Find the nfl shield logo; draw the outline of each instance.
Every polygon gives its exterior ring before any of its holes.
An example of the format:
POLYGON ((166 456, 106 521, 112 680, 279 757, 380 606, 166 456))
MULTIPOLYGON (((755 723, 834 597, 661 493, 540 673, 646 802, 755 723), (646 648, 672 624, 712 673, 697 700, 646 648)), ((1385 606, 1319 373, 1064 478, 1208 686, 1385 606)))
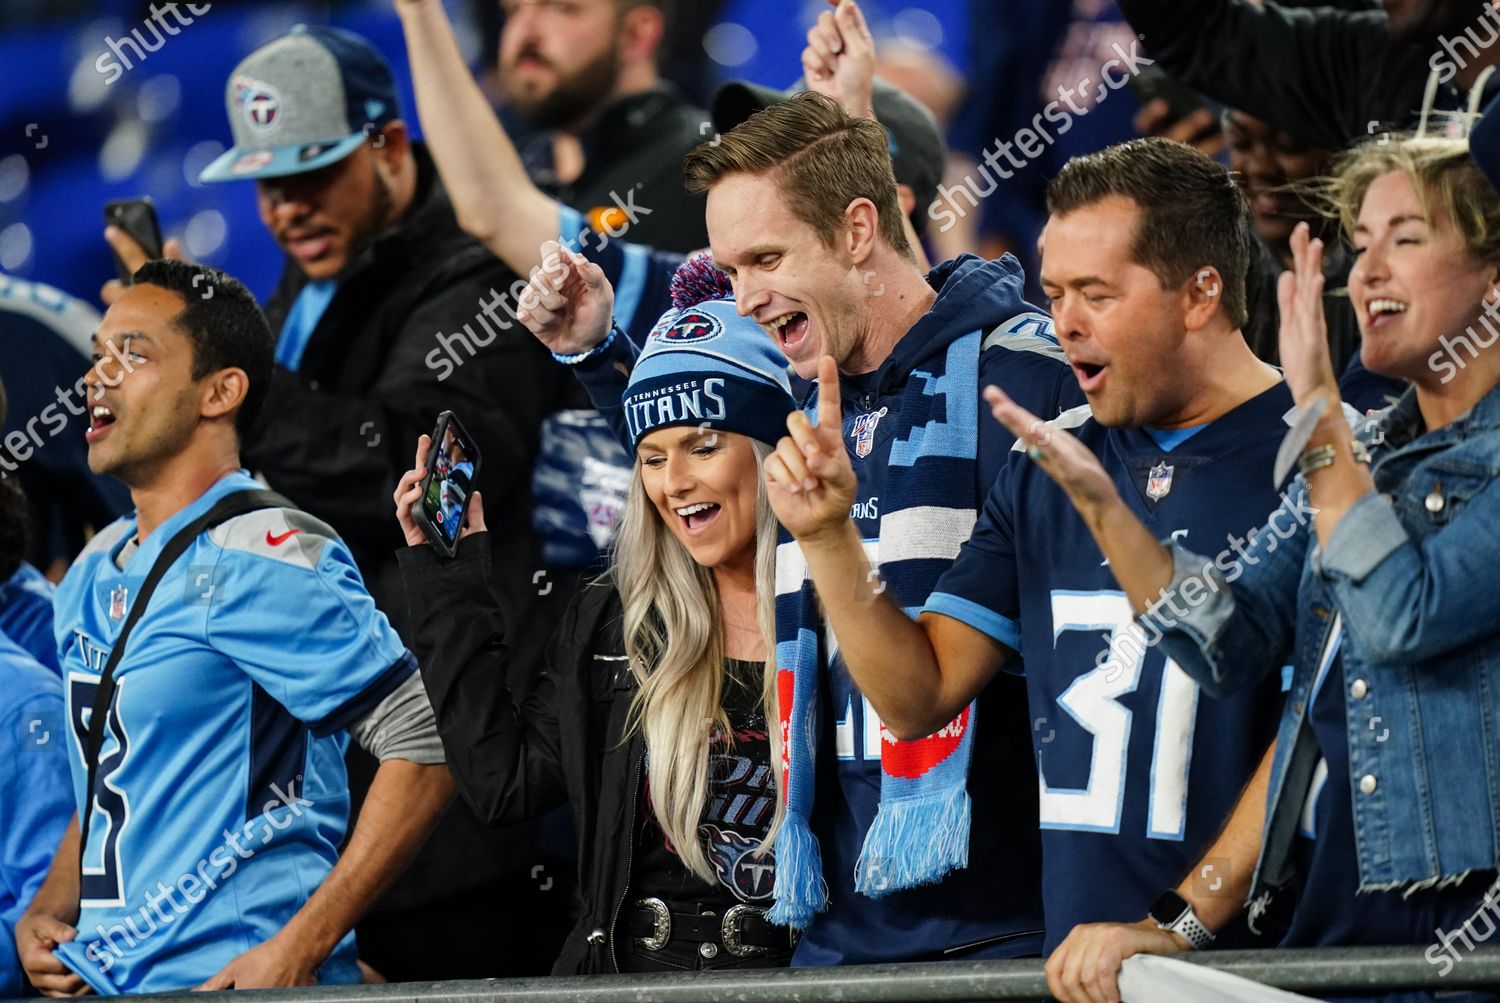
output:
POLYGON ((109 616, 112 621, 119 622, 124 616, 126 611, 127 593, 126 587, 122 584, 111 590, 109 597, 109 616))
POLYGON ((1172 487, 1173 474, 1174 468, 1163 461, 1149 469, 1145 495, 1153 502, 1159 501, 1169 493, 1172 487))
POLYGON ((858 457, 863 458, 869 455, 873 447, 873 437, 879 422, 888 412, 888 408, 882 407, 879 411, 857 417, 854 423, 850 434, 855 438, 855 452, 858 457))

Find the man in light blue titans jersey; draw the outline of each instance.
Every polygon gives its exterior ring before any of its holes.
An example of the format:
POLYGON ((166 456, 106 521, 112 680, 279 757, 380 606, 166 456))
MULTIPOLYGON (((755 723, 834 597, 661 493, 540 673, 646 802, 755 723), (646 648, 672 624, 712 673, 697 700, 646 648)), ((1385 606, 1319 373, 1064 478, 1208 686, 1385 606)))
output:
MULTIPOLYGON (((295 509, 271 508, 245 513, 200 533, 159 582, 119 661, 92 792, 86 791, 86 747, 95 689, 143 581, 169 540, 227 495, 259 487, 239 466, 238 441, 264 400, 272 365, 272 337, 249 291, 222 272, 171 260, 145 265, 100 323, 89 384, 89 464, 129 486, 136 511, 97 534, 57 591, 56 632, 66 698, 66 728, 74 802, 91 816, 80 860, 78 817, 67 829, 40 892, 17 926, 18 952, 31 983, 43 992, 116 994, 360 981, 351 927, 420 846, 451 796, 452 785, 413 658, 374 605, 343 542, 326 525, 295 509), (350 805, 343 759, 349 732, 382 762, 341 858, 350 805)), ((309 450, 339 429, 308 429, 309 450)))

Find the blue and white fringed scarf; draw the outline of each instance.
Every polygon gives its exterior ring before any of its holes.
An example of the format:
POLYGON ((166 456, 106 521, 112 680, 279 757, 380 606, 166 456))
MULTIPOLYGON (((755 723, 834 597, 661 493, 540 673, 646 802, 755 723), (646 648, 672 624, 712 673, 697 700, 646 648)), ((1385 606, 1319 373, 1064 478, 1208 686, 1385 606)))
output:
MULTIPOLYGON (((882 499, 878 551, 872 554, 887 589, 909 615, 915 616, 972 531, 977 515, 974 505, 979 402, 977 378, 982 335, 975 331, 951 342, 943 356, 933 356, 911 374, 907 390, 885 420, 897 422, 888 455, 889 481, 882 499)), ((787 804, 785 823, 776 839, 775 901, 768 918, 774 923, 802 928, 828 903, 819 847, 809 825, 814 799, 814 751, 818 745, 820 675, 835 652, 823 646, 825 627, 800 549, 783 531, 776 567, 777 684, 782 743, 782 788, 787 804)), ((976 710, 974 704, 929 738, 898 742, 882 729, 882 783, 879 810, 865 838, 855 875, 855 890, 869 896, 935 882, 952 870, 967 866, 971 807, 966 787, 976 710)), ((815 421, 816 403, 807 405, 815 421)))

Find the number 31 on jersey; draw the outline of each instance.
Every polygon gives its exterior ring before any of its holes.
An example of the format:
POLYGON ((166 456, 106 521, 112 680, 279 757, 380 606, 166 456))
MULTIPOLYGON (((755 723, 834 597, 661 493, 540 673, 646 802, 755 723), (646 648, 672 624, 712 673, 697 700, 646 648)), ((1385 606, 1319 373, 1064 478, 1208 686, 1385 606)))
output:
POLYGON ((1148 838, 1180 840, 1184 837, 1188 780, 1199 688, 1173 660, 1165 660, 1154 722, 1155 728, 1149 777, 1128 777, 1129 747, 1134 713, 1118 701, 1140 686, 1148 648, 1127 596, 1119 591, 1075 592, 1053 591, 1051 598, 1054 641, 1067 631, 1107 632, 1110 653, 1093 669, 1077 677, 1058 697, 1058 705, 1093 739, 1087 785, 1082 788, 1050 787, 1045 776, 1045 757, 1039 757, 1040 813, 1043 828, 1119 833, 1126 789, 1132 783, 1149 783, 1148 838))

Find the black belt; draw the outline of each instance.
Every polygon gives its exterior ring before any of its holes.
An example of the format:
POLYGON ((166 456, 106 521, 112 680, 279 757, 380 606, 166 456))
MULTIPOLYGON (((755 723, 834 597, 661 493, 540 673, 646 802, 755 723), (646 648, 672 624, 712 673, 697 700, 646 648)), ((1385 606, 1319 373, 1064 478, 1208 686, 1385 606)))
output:
POLYGON ((790 952, 795 943, 790 930, 767 922, 764 909, 743 904, 735 904, 721 916, 709 909, 698 913, 672 911, 662 899, 646 898, 635 901, 635 907, 624 918, 625 934, 637 939, 642 947, 650 951, 660 951, 670 942, 717 944, 736 957, 763 955, 774 948, 790 952))

